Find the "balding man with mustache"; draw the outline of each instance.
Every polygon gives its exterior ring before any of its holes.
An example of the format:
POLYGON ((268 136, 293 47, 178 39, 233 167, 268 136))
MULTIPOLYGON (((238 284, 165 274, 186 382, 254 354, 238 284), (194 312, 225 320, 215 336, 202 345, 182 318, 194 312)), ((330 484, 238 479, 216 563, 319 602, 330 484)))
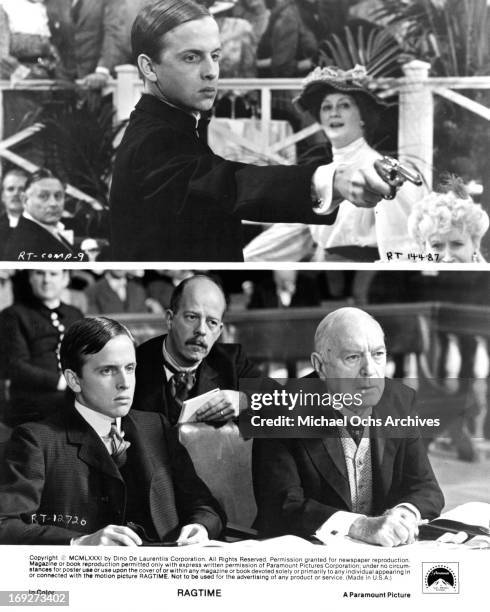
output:
POLYGON ((229 343, 217 343, 223 329, 223 319, 226 309, 226 301, 222 288, 215 280, 204 274, 198 274, 181 282, 174 290, 166 317, 168 333, 145 342, 137 350, 136 394, 133 408, 163 413, 170 425, 176 425, 180 417, 184 401, 216 389, 220 390, 197 411, 196 420, 201 422, 222 423, 237 415, 238 409, 246 408, 246 397, 237 391, 240 378, 254 378, 260 375, 259 371, 246 357, 240 345, 229 343))

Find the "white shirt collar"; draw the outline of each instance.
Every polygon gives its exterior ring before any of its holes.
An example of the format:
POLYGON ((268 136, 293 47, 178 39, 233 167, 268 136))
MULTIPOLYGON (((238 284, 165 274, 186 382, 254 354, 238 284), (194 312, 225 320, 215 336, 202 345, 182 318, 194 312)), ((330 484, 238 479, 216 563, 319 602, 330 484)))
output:
POLYGON ((175 374, 164 365, 164 370, 166 377, 167 382, 169 382, 174 375, 175 374))
POLYGON ((121 288, 126 290, 128 284, 127 277, 116 278, 109 274, 108 273, 105 277, 109 285, 113 291, 117 293, 121 288))
POLYGON ((116 419, 116 425, 119 432, 121 431, 121 417, 114 418, 103 414, 85 406, 76 400, 74 403, 75 408, 86 422, 92 427, 100 438, 108 437, 111 427, 111 423, 116 419))
POLYGON ((20 215, 13 215, 7 212, 7 217, 9 222, 9 226, 10 228, 14 228, 17 227, 20 217, 20 215))
POLYGON ((186 367, 182 366, 177 362, 173 356, 168 350, 166 341, 167 336, 162 343, 162 354, 164 361, 164 368, 167 375, 167 381, 175 374, 171 371, 165 365, 165 361, 166 361, 177 370, 180 372, 195 372, 198 368, 200 366, 201 362, 191 367, 186 367), (170 377, 168 374, 170 371, 170 377))

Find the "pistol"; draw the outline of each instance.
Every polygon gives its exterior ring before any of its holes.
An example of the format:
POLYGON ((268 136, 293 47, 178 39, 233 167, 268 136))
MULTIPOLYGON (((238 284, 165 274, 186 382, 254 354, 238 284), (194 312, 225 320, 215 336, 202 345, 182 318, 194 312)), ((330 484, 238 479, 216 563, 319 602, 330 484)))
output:
POLYGON ((394 187, 401 185, 406 179, 417 186, 421 186, 423 183, 421 175, 417 172, 403 165, 397 160, 390 157, 386 156, 381 159, 374 162, 374 167, 381 178, 387 183, 394 187))

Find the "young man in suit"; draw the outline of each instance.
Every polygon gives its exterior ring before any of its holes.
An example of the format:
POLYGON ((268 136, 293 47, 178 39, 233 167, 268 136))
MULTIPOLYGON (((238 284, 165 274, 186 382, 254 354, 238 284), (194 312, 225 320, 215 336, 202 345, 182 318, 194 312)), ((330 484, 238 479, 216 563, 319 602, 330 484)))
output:
POLYGON ((59 544, 135 546, 147 541, 177 540, 179 544, 202 543, 221 534, 224 516, 220 507, 197 476, 186 452, 166 429, 160 415, 130 411, 134 390, 136 365, 134 342, 128 330, 118 322, 103 317, 82 320, 72 325, 63 339, 60 358, 67 383, 74 395, 73 403, 57 414, 39 423, 28 423, 14 430, 6 451, 0 486, 0 542, 4 544, 59 544))
POLYGON ((4 253, 5 259, 14 261, 51 262, 84 261, 84 254, 76 251, 73 246, 73 231, 67 231, 61 222, 65 201, 65 189, 63 183, 50 171, 46 169, 39 169, 28 178, 25 188, 24 198, 24 211, 17 226, 11 234, 4 253))
POLYGON ((239 344, 217 343, 223 328, 223 318, 226 308, 226 301, 222 289, 216 282, 206 275, 198 274, 181 282, 174 290, 166 317, 168 334, 156 337, 140 345, 137 350, 138 367, 136 377, 135 409, 161 412, 172 425, 177 424, 184 399, 200 395, 216 388, 222 390, 197 411, 197 421, 223 422, 233 417, 238 409, 246 408, 246 398, 238 389, 240 378, 256 378, 261 372, 246 358, 239 344))
POLYGON ((271 222, 333 223, 336 216, 336 205, 345 198, 359 206, 371 207, 393 191, 378 176, 373 167, 349 166, 335 168, 331 165, 285 166, 259 167, 226 160, 214 154, 206 143, 207 120, 202 116, 211 110, 217 93, 221 47, 218 25, 207 9, 193 0, 160 0, 142 8, 132 27, 132 48, 144 85, 143 95, 132 114, 116 156, 110 198, 113 259, 123 261, 243 261, 241 226, 242 219, 271 222))
MULTIPOLYGON (((430 465, 425 447, 417 430, 404 438, 373 437, 367 428, 363 431, 339 427, 334 437, 291 439, 255 439, 253 453, 253 474, 258 513, 256 525, 266 536, 291 533, 307 537, 315 535, 323 540, 334 534, 345 535, 372 544, 395 546, 413 542, 417 535, 419 520, 437 518, 443 507, 444 499, 430 465)), ((360 407, 343 405, 339 411, 325 409, 325 415, 334 418, 345 415, 348 423, 353 416, 380 418, 383 423, 388 415, 405 418, 412 413, 415 397, 413 390, 399 383, 385 379, 386 353, 383 329, 370 315, 356 308, 341 308, 327 315, 317 328, 312 363, 316 373, 330 393, 359 393, 363 397, 360 407)))

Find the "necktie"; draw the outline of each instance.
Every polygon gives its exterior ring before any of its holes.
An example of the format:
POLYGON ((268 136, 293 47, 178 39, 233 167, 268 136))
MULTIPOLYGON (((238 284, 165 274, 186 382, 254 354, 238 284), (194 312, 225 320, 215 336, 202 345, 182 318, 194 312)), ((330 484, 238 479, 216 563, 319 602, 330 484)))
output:
POLYGON ((127 457, 127 449, 131 446, 130 442, 124 440, 124 433, 120 433, 117 428, 116 422, 111 422, 111 428, 109 433, 109 437, 111 445, 111 454, 112 458, 118 467, 122 467, 125 465, 127 457))
POLYGON ((346 426, 348 432, 358 447, 362 439, 364 431, 364 426, 354 426, 349 423, 346 426))
POLYGON ((175 401, 177 410, 172 410, 169 416, 171 423, 173 424, 177 423, 184 401, 188 399, 190 392, 194 386, 196 381, 196 373, 187 371, 188 372, 176 372, 170 381, 171 387, 171 393, 175 401))

